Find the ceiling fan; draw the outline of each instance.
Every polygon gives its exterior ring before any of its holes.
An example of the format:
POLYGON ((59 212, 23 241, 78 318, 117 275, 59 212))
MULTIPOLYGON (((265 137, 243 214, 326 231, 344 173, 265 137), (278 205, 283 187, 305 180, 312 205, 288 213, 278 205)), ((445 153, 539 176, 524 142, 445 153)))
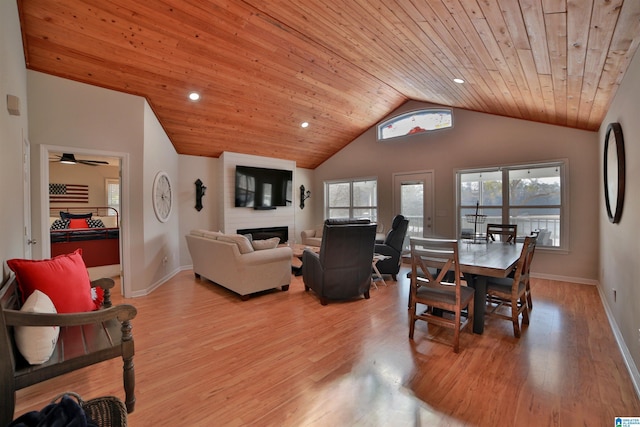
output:
POLYGON ((67 164, 81 164, 93 166, 104 165, 108 165, 109 162, 101 160, 77 160, 74 155, 75 154, 69 153, 64 153, 61 155, 54 155, 57 157, 49 161, 56 161, 60 163, 67 164))

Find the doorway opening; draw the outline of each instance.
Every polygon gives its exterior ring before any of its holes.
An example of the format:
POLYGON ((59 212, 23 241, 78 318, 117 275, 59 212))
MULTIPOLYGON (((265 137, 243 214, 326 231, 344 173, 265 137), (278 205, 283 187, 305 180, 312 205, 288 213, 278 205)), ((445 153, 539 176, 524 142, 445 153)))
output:
POLYGON ((129 234, 127 227, 128 209, 126 196, 128 185, 127 176, 128 154, 57 146, 41 146, 41 162, 42 252, 42 257, 49 257, 62 253, 72 252, 81 247, 91 280, 101 277, 119 277, 122 295, 127 296, 131 293, 129 280, 128 249, 127 238, 129 234), (75 229, 79 222, 83 222, 80 229, 75 229), (70 227, 72 219, 74 224, 70 227))
POLYGON ((393 174, 394 190, 394 211, 399 213, 409 220, 409 225, 405 239, 403 253, 409 253, 409 237, 428 237, 433 235, 433 172, 429 171, 423 172, 401 173, 393 174))

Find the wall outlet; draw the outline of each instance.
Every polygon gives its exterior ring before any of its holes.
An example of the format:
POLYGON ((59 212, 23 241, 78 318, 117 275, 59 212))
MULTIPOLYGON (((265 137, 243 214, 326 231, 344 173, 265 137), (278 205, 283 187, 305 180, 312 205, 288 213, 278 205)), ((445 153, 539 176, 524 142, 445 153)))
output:
POLYGON ((166 264, 168 261, 168 257, 166 256, 164 256, 162 260, 162 264, 166 264))

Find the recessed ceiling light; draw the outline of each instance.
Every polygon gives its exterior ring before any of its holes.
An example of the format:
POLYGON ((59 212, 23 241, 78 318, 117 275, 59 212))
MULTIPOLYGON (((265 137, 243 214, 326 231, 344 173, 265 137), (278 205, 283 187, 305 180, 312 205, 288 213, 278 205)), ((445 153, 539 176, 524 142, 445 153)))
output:
POLYGON ((200 95, 199 94, 195 92, 191 92, 189 95, 189 99, 193 101, 196 101, 200 99, 200 95))
POLYGON ((463 79, 459 78, 455 78, 452 80, 456 83, 461 84, 465 82, 463 79))
POLYGON ((309 125, 309 123, 307 122, 302 122, 301 125, 302 128, 307 128, 309 125))

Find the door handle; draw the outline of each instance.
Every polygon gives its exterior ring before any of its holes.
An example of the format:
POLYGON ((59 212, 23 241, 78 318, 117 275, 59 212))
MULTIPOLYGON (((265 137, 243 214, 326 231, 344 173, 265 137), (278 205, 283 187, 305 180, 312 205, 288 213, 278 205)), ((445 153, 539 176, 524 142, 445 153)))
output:
POLYGON ((35 239, 28 239, 26 244, 33 245, 37 244, 37 240, 35 239))

